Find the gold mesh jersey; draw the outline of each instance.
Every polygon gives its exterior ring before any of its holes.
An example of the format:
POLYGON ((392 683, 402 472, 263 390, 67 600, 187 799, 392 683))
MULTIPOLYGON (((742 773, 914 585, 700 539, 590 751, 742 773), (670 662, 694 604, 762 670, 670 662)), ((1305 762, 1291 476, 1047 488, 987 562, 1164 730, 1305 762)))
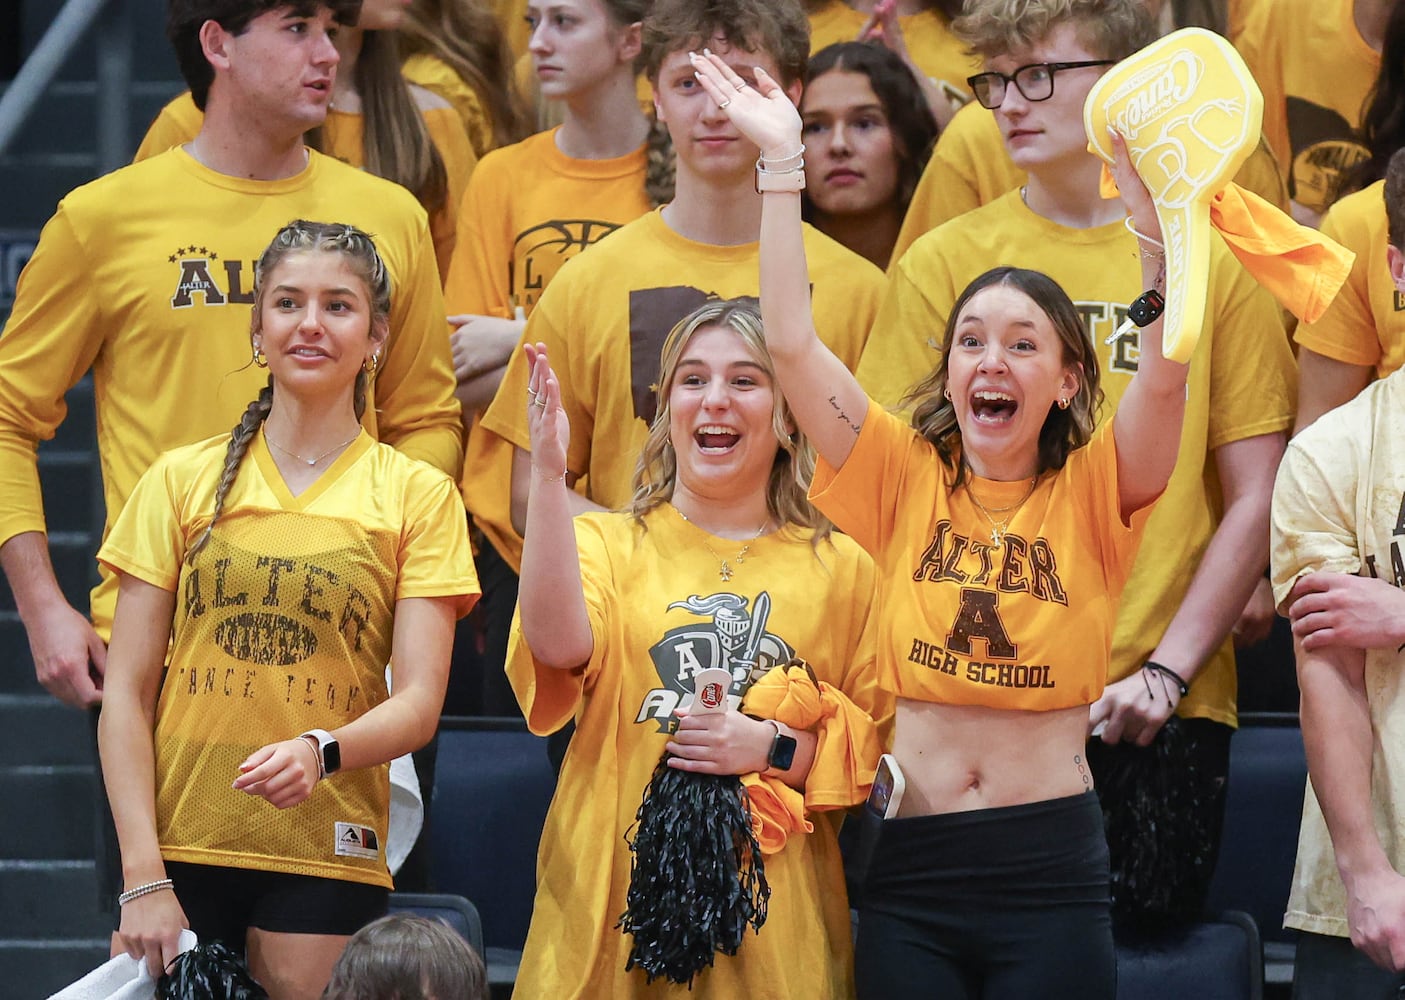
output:
POLYGON ((165 453, 143 476, 97 557, 111 568, 177 594, 170 661, 159 697, 155 727, 157 828, 162 854, 168 860, 335 878, 390 887, 383 847, 389 808, 388 764, 342 772, 318 783, 308 801, 285 811, 229 786, 252 751, 314 728, 335 730, 388 698, 383 670, 390 657, 395 602, 402 598, 452 598, 463 615, 479 593, 459 495, 445 474, 375 442, 365 432, 306 490, 294 498, 288 491, 260 432, 252 442, 208 544, 190 567, 183 560, 209 523, 228 439, 226 435, 165 453))

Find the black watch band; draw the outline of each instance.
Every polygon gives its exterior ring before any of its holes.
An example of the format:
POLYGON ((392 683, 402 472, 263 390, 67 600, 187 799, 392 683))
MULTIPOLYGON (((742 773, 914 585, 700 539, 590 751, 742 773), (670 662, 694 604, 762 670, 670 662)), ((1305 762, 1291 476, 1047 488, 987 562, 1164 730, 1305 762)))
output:
POLYGON ((1156 289, 1149 289, 1129 305, 1127 313, 1128 318, 1139 328, 1144 328, 1160 317, 1164 311, 1165 305, 1165 299, 1156 289))

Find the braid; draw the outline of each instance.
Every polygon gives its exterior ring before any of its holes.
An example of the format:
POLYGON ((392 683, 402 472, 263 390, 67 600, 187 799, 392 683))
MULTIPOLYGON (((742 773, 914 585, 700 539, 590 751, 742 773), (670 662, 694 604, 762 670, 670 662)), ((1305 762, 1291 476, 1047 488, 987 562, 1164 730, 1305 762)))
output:
POLYGON ((210 523, 194 546, 188 551, 185 562, 192 566, 196 556, 207 545, 215 524, 220 518, 227 495, 235 480, 240 466, 251 441, 268 416, 273 402, 273 388, 271 376, 269 382, 261 391, 258 397, 248 405, 239 423, 232 431, 227 449, 223 471, 216 490, 214 511, 210 523))
POLYGON ((676 166, 674 152, 669 132, 663 123, 655 119, 651 123, 647 141, 647 158, 645 182, 645 192, 656 207, 673 201, 675 190, 676 166))

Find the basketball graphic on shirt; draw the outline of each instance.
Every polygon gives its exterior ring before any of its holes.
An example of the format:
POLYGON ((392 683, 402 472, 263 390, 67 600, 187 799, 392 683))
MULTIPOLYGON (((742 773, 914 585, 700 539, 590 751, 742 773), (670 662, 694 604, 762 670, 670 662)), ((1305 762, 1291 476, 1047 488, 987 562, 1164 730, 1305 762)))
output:
POLYGON ((1166 251, 1167 299, 1163 329, 1163 355, 1178 362, 1188 361, 1203 327, 1210 258, 1210 201, 1226 186, 1254 150, 1261 131, 1263 98, 1242 58, 1225 39, 1204 29, 1189 28, 1174 32, 1118 63, 1097 82, 1085 101, 1084 120, 1091 151, 1109 163, 1114 160, 1109 127, 1123 135, 1134 167, 1155 200, 1166 251))

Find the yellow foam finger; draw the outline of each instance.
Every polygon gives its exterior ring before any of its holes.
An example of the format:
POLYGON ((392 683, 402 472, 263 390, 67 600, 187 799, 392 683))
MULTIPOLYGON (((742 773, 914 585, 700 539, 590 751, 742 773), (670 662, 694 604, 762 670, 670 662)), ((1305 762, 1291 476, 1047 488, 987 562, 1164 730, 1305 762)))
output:
POLYGON ((1225 39, 1205 29, 1189 28, 1173 32, 1112 67, 1089 93, 1083 112, 1090 150, 1110 164, 1115 156, 1107 129, 1113 128, 1124 137, 1133 168, 1145 183, 1155 203, 1167 252, 1167 287, 1162 353, 1171 360, 1187 362, 1197 343, 1204 320, 1206 286, 1210 260, 1210 204, 1253 152, 1261 131, 1263 98, 1242 58, 1225 39))

